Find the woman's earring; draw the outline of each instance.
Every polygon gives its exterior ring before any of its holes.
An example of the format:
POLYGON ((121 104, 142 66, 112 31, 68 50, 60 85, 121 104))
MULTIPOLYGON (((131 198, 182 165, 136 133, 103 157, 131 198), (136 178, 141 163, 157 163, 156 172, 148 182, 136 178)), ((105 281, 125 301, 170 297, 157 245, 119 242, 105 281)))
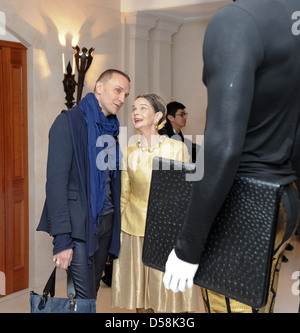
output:
POLYGON ((158 130, 158 121, 156 119, 154 122, 155 129, 158 130))

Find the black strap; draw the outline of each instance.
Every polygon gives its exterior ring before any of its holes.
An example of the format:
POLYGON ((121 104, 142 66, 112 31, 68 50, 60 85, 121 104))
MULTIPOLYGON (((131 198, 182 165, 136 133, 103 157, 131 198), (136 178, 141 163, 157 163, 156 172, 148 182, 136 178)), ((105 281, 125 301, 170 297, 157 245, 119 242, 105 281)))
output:
POLYGON ((43 292, 43 296, 48 296, 50 294, 51 297, 54 297, 55 293, 55 289, 56 271, 56 267, 55 267, 48 280, 44 288, 43 292))
POLYGON ((54 297, 55 293, 55 285, 56 271, 56 267, 55 267, 50 276, 45 286, 43 291, 43 295, 41 297, 40 302, 38 306, 39 310, 41 310, 45 308, 49 293, 51 297, 54 297))
MULTIPOLYGON (((51 297, 54 297, 55 293, 56 270, 56 267, 55 267, 50 276, 44 288, 43 292, 43 296, 47 296, 50 294, 51 297)), ((67 272, 67 294, 68 298, 73 299, 75 298, 76 293, 73 281, 72 275, 70 269, 68 269, 67 272)))
POLYGON ((69 299, 72 300, 75 298, 76 293, 71 272, 71 271, 69 268, 67 271, 67 294, 69 299))

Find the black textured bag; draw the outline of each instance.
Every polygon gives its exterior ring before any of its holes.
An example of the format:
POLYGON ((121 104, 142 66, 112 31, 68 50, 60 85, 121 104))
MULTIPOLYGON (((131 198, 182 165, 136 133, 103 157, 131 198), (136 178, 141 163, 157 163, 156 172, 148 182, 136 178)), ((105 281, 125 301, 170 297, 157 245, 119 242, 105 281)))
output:
MULTIPOLYGON (((275 234, 277 218, 282 189, 280 185, 262 181, 251 178, 237 176, 229 193, 213 224, 208 237, 204 252, 199 263, 199 268, 194 279, 194 283, 200 286, 224 295, 255 308, 261 308, 266 304, 267 298, 275 234)), ((186 181, 186 175, 196 172, 192 165, 160 158, 155 158, 153 162, 152 180, 150 190, 143 253, 143 261, 145 265, 163 271, 169 254, 175 244, 187 211, 187 207, 191 197, 192 181, 186 181)))

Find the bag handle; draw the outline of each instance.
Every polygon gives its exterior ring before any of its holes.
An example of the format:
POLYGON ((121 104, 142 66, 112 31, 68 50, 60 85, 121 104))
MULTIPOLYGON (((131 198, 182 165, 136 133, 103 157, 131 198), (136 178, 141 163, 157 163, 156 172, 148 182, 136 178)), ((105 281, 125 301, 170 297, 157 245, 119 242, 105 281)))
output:
MULTIPOLYGON (((44 288, 38 308, 41 310, 45 307, 48 297, 49 293, 51 298, 55 296, 55 291, 56 271, 56 267, 55 267, 52 272, 44 288)), ((70 307, 73 307, 77 304, 74 300, 76 293, 74 285, 72 276, 70 268, 66 271, 67 275, 67 295, 70 300, 70 307)))
POLYGON ((76 295, 76 293, 71 272, 71 270, 69 269, 67 269, 67 294, 69 299, 74 299, 76 295))
POLYGON ((76 311, 77 307, 77 302, 74 300, 75 298, 76 293, 74 285, 72 276, 71 271, 70 269, 67 269, 67 293, 69 300, 69 302, 68 307, 70 312, 72 312, 76 311))
POLYGON ((56 267, 55 267, 50 276, 45 286, 43 292, 43 296, 42 294, 40 302, 38 306, 39 310, 40 310, 44 309, 48 298, 49 293, 51 297, 54 297, 55 293, 55 289, 56 271, 56 267))

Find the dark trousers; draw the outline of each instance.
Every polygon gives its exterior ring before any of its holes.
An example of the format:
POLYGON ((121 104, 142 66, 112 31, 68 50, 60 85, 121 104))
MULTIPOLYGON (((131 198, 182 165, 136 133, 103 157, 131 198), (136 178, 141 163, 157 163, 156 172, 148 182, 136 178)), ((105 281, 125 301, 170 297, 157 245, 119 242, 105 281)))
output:
POLYGON ((105 267, 113 229, 113 219, 114 213, 106 214, 102 219, 101 224, 97 227, 99 248, 92 259, 92 263, 90 266, 87 261, 86 244, 83 240, 73 239, 74 244, 72 261, 70 267, 72 274, 76 294, 76 298, 83 299, 93 299, 97 298, 97 293, 100 286, 100 280, 105 267))

